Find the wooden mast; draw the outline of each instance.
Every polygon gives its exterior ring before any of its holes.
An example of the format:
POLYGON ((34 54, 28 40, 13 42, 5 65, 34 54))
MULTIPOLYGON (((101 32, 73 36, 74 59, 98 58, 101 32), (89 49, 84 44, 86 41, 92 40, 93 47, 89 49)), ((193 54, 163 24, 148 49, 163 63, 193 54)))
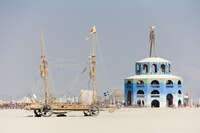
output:
POLYGON ((44 34, 42 30, 40 30, 41 34, 41 40, 42 44, 41 57, 42 63, 40 65, 40 71, 41 77, 44 81, 44 92, 45 104, 49 103, 48 102, 48 92, 47 87, 48 73, 48 63, 45 56, 45 47, 44 34))
POLYGON ((90 59, 89 63, 90 71, 90 77, 92 80, 92 104, 95 104, 96 103, 95 98, 96 83, 96 63, 95 48, 95 42, 96 36, 95 33, 92 37, 92 48, 91 55, 89 59, 90 59))

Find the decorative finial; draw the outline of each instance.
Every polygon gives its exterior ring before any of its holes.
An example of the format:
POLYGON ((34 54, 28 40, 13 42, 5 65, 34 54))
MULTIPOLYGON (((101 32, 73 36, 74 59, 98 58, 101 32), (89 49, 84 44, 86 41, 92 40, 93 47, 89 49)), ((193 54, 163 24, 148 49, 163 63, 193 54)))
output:
POLYGON ((155 30, 155 26, 150 26, 150 41, 149 39, 150 43, 150 57, 152 57, 152 51, 154 48, 154 56, 156 56, 156 45, 155 47, 156 43, 156 39, 155 30))

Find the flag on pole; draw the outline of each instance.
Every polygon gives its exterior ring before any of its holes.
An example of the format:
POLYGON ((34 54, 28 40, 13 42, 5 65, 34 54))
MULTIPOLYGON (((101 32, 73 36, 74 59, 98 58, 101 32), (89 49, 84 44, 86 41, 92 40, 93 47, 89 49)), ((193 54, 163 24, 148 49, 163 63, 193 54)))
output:
POLYGON ((112 90, 108 88, 108 89, 105 90, 104 95, 104 96, 108 96, 112 95, 112 90))
POLYGON ((90 34, 92 34, 96 33, 96 28, 94 24, 91 30, 90 34))
POLYGON ((94 24, 91 30, 90 29, 90 34, 87 36, 85 40, 89 40, 92 36, 93 35, 96 33, 96 28, 94 24))

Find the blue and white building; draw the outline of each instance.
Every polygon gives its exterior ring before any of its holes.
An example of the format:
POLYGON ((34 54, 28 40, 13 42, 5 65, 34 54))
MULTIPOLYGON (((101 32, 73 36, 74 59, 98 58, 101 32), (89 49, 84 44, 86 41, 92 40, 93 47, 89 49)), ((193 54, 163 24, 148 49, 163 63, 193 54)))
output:
POLYGON ((135 65, 135 75, 128 77, 124 80, 124 89, 125 101, 126 105, 133 105, 151 107, 175 107, 182 106, 183 102, 183 83, 182 78, 174 75, 172 75, 171 68, 171 62, 162 58, 156 57, 150 57, 137 61, 135 65))

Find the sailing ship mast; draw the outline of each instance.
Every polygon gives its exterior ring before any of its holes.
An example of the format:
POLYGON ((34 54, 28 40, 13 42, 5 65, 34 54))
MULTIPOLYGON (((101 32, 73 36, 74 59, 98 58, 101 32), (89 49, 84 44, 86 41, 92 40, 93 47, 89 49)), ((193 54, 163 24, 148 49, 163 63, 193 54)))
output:
POLYGON ((96 30, 95 25, 94 25, 91 30, 89 36, 85 39, 87 40, 91 38, 92 38, 92 46, 91 55, 89 57, 89 64, 90 74, 90 78, 92 81, 92 104, 95 104, 96 103, 95 98, 96 100, 95 96, 96 84, 96 63, 95 48, 95 44, 96 34, 96 30))
POLYGON ((95 104, 95 96, 96 82, 96 63, 95 48, 94 50, 95 46, 95 35, 93 35, 92 42, 92 52, 90 58, 91 56, 90 63, 90 72, 91 76, 90 76, 92 80, 92 104, 95 104))
POLYGON ((40 65, 40 73, 42 80, 43 78, 44 84, 44 92, 45 104, 49 103, 48 102, 48 92, 47 87, 48 73, 48 63, 46 59, 45 52, 45 47, 44 34, 42 30, 40 31, 41 33, 41 40, 42 44, 41 57, 42 63, 40 65))

